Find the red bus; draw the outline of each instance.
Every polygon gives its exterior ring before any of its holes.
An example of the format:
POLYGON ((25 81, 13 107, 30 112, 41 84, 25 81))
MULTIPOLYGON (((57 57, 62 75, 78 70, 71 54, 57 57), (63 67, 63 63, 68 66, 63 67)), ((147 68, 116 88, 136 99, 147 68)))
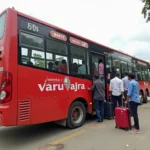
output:
MULTIPOLYGON (((141 94, 141 103, 146 102, 150 92, 148 62, 138 59, 121 52, 115 50, 82 37, 62 29, 37 19, 24 14, 13 9, 8 8, 0 14, 0 86, 0 124, 3 126, 17 126, 31 124, 35 124, 47 122, 57 122, 71 128, 76 128, 82 126, 86 118, 86 114, 93 114, 92 93, 87 90, 92 84, 93 75, 98 73, 98 61, 100 58, 103 60, 105 68, 105 83, 108 88, 109 82, 111 78, 116 71, 120 73, 120 77, 122 78, 125 71, 131 72, 135 72, 141 88, 140 92, 141 94)), ((108 95, 108 89, 106 89, 106 100, 108 95)))

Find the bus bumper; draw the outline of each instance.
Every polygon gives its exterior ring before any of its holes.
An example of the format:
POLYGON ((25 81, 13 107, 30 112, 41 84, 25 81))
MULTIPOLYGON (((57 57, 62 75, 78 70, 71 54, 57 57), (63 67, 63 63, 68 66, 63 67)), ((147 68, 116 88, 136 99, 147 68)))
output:
POLYGON ((12 126, 16 125, 16 120, 14 123, 13 117, 14 119, 13 113, 10 113, 10 106, 6 105, 0 105, 0 126, 12 126))

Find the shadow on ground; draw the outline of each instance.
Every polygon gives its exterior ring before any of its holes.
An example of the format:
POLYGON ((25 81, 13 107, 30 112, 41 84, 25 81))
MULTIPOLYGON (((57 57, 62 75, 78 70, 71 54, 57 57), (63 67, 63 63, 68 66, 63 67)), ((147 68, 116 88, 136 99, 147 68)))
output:
MULTIPOLYGON (((53 123, 45 123, 43 124, 33 125, 18 127, 0 127, 0 149, 3 148, 10 149, 12 146, 13 150, 15 148, 19 148, 26 145, 31 145, 36 142, 39 141, 43 141, 41 140, 48 138, 50 141, 52 135, 53 136, 58 136, 63 133, 67 131, 69 132, 71 130, 72 132, 72 130, 65 127, 60 126, 53 123)), ((96 120, 96 116, 87 116, 86 124, 90 123, 96 120)))

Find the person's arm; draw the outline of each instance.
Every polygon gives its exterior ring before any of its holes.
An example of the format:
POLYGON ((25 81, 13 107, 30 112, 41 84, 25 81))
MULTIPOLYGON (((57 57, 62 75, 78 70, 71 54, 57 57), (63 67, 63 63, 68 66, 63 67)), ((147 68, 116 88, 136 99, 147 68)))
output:
POLYGON ((128 86, 128 90, 127 97, 126 101, 128 102, 132 94, 133 87, 131 82, 130 84, 129 82, 128 86))
POLYGON ((121 79, 121 83, 120 86, 122 87, 120 87, 123 99, 124 97, 124 92, 123 81, 121 79))
POLYGON ((93 91, 94 90, 96 86, 95 87, 95 82, 93 82, 93 84, 91 88, 88 88, 89 91, 93 91))
POLYGON ((111 93, 112 89, 112 80, 110 80, 109 90, 111 93))
POLYGON ((62 72, 62 65, 60 65, 58 69, 59 69, 59 72, 62 72))
POLYGON ((105 86, 104 82, 102 82, 103 86, 103 90, 105 90, 105 86))
POLYGON ((95 87, 95 83, 94 81, 91 89, 93 91, 94 90, 96 86, 95 87))
POLYGON ((124 77, 122 80, 123 84, 123 89, 125 86, 125 82, 124 77))
POLYGON ((109 93, 111 97, 112 94, 112 80, 110 80, 109 89, 109 93))

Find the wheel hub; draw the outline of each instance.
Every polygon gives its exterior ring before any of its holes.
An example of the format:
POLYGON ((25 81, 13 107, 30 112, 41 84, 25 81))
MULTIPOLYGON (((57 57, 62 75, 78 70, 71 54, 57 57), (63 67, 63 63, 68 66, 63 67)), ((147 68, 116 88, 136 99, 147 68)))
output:
POLYGON ((83 110, 79 107, 77 107, 73 109, 72 114, 72 121, 75 123, 80 123, 80 122, 83 118, 83 110))

